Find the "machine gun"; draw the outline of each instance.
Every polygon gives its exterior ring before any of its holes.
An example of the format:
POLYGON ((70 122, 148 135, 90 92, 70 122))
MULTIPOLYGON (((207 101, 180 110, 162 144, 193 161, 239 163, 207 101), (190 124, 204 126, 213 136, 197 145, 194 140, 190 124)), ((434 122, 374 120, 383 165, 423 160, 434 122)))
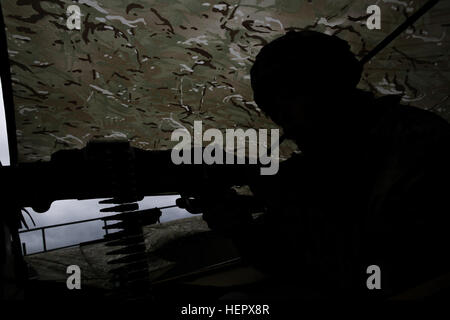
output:
POLYGON ((171 160, 171 150, 161 151, 147 151, 131 147, 127 141, 96 141, 88 143, 84 149, 62 150, 54 153, 49 162, 40 162, 25 164, 21 164, 16 167, 2 167, 4 183, 9 187, 5 191, 10 199, 17 197, 14 202, 21 207, 31 207, 38 212, 46 212, 54 200, 71 199, 114 198, 116 203, 127 203, 141 200, 145 196, 172 194, 181 194, 198 193, 207 186, 213 186, 217 190, 222 190, 235 185, 245 185, 259 177, 260 165, 191 165, 185 164, 175 165, 171 160))
MULTIPOLYGON (((206 190, 217 193, 225 192, 235 185, 245 185, 260 178, 260 165, 190 165, 186 164, 174 165, 171 159, 171 150, 161 151, 147 151, 131 147, 128 141, 92 141, 84 149, 62 150, 53 154, 49 162, 42 162, 22 164, 15 167, 1 167, 4 188, 4 193, 13 212, 25 207, 31 207, 38 212, 46 212, 53 201, 65 199, 78 199, 111 198, 100 202, 114 204, 112 208, 101 209, 101 212, 120 212, 115 215, 104 217, 104 221, 120 221, 106 226, 105 229, 120 229, 119 232, 105 234, 106 246, 112 247, 108 254, 119 256, 108 263, 113 266, 110 271, 113 275, 111 279, 118 288, 114 292, 122 297, 147 297, 149 285, 147 256, 142 226, 156 223, 161 215, 160 208, 141 210, 136 202, 147 196, 174 194, 180 194, 186 196, 176 201, 179 207, 192 209, 195 200, 199 200, 198 195, 204 195, 206 190), (196 195, 196 199, 189 199, 191 195, 196 195)), ((255 208, 253 198, 246 196, 236 196, 233 200, 239 199, 240 204, 255 208)), ((16 222, 17 230, 21 226, 16 222)))

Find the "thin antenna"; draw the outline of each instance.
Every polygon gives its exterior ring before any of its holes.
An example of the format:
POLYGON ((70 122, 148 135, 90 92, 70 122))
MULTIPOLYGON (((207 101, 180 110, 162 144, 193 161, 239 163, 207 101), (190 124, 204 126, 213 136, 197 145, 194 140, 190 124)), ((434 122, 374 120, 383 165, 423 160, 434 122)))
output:
POLYGON ((405 30, 412 25, 421 17, 434 6, 440 1, 438 0, 430 0, 412 15, 406 19, 406 21, 399 26, 364 57, 360 61, 360 65, 364 65, 369 61, 382 50, 405 30))

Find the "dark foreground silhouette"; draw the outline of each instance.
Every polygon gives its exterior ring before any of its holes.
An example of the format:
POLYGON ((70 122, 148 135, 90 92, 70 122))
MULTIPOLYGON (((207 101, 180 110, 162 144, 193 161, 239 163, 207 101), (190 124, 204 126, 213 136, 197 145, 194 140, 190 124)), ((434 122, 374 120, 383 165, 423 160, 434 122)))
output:
MULTIPOLYGON (((355 89, 362 69, 346 42, 335 37, 308 31, 288 34, 275 40, 261 50, 251 71, 255 100, 260 108, 282 127, 286 136, 296 141, 302 152, 281 163, 279 173, 272 177, 262 177, 251 186, 253 192, 266 208, 266 213, 252 223, 245 219, 239 225, 233 224, 233 235, 244 257, 273 277, 275 285, 268 292, 248 293, 254 297, 317 297, 321 298, 358 297, 393 297, 449 272, 450 268, 446 262, 449 240, 450 125, 438 116, 417 108, 401 105, 399 97, 392 96, 375 99, 372 94, 355 89), (381 269, 381 290, 368 290, 366 282, 369 276, 366 268, 375 264, 381 269)), ((229 231, 230 212, 246 211, 226 195, 209 195, 209 204, 204 204, 204 218, 213 229, 229 231)))

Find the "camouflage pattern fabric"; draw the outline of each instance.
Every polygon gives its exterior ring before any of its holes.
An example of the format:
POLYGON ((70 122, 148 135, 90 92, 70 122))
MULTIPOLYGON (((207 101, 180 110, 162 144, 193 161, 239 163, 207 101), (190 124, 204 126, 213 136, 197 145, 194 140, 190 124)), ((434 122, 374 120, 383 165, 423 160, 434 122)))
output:
MULTIPOLYGON (((227 1, 207 0, 103 0, 11 0, 1 2, 7 30, 8 49, 11 65, 19 157, 19 162, 46 161, 57 150, 84 147, 89 140, 97 138, 128 138, 135 147, 149 150, 170 148, 176 143, 170 141, 171 132, 178 127, 193 131, 193 121, 202 120, 205 128, 275 128, 274 124, 262 114, 253 100, 250 84, 249 71, 256 55, 263 45, 290 30, 315 30, 336 35, 348 41, 354 53, 361 58, 423 4, 424 0, 385 0, 376 2, 381 8, 381 30, 368 30, 365 24, 368 17, 365 9, 376 1, 334 0, 231 0, 227 1), (66 8, 73 3, 81 8, 81 30, 68 30, 66 8)), ((391 94, 402 95, 402 102, 429 109, 450 119, 449 98, 449 34, 450 1, 442 1, 366 66, 360 87, 379 95, 391 94)), ((296 148, 291 142, 281 147, 282 158, 296 148)))

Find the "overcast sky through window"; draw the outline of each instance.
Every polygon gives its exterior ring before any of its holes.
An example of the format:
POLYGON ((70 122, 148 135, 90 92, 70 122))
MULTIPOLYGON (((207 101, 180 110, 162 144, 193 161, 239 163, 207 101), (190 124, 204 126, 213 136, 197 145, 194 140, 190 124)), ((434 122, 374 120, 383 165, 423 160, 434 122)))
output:
MULTIPOLYGON (((99 212, 100 209, 112 205, 101 205, 98 203, 100 199, 94 199, 90 200, 71 200, 55 201, 47 212, 43 213, 36 213, 31 208, 27 208, 36 223, 36 227, 40 227, 69 222, 103 217, 108 215, 99 212)), ((46 240, 48 249, 56 248, 102 238, 104 234, 103 226, 103 222, 99 221, 92 222, 50 229, 46 229, 46 240)), ((2 91, 0 81, 0 160, 3 165, 10 165, 6 125, 2 91)), ((147 197, 139 202, 140 209, 146 209, 173 205, 179 196, 174 195, 172 196, 167 196, 147 197)), ((21 234, 21 239, 26 245, 28 254, 41 251, 43 250, 41 231, 35 231, 21 234)), ((162 222, 185 218, 191 216, 187 211, 179 208, 170 208, 162 211, 161 223, 162 222)), ((35 228, 29 218, 25 213, 25 218, 29 228, 35 228)))

